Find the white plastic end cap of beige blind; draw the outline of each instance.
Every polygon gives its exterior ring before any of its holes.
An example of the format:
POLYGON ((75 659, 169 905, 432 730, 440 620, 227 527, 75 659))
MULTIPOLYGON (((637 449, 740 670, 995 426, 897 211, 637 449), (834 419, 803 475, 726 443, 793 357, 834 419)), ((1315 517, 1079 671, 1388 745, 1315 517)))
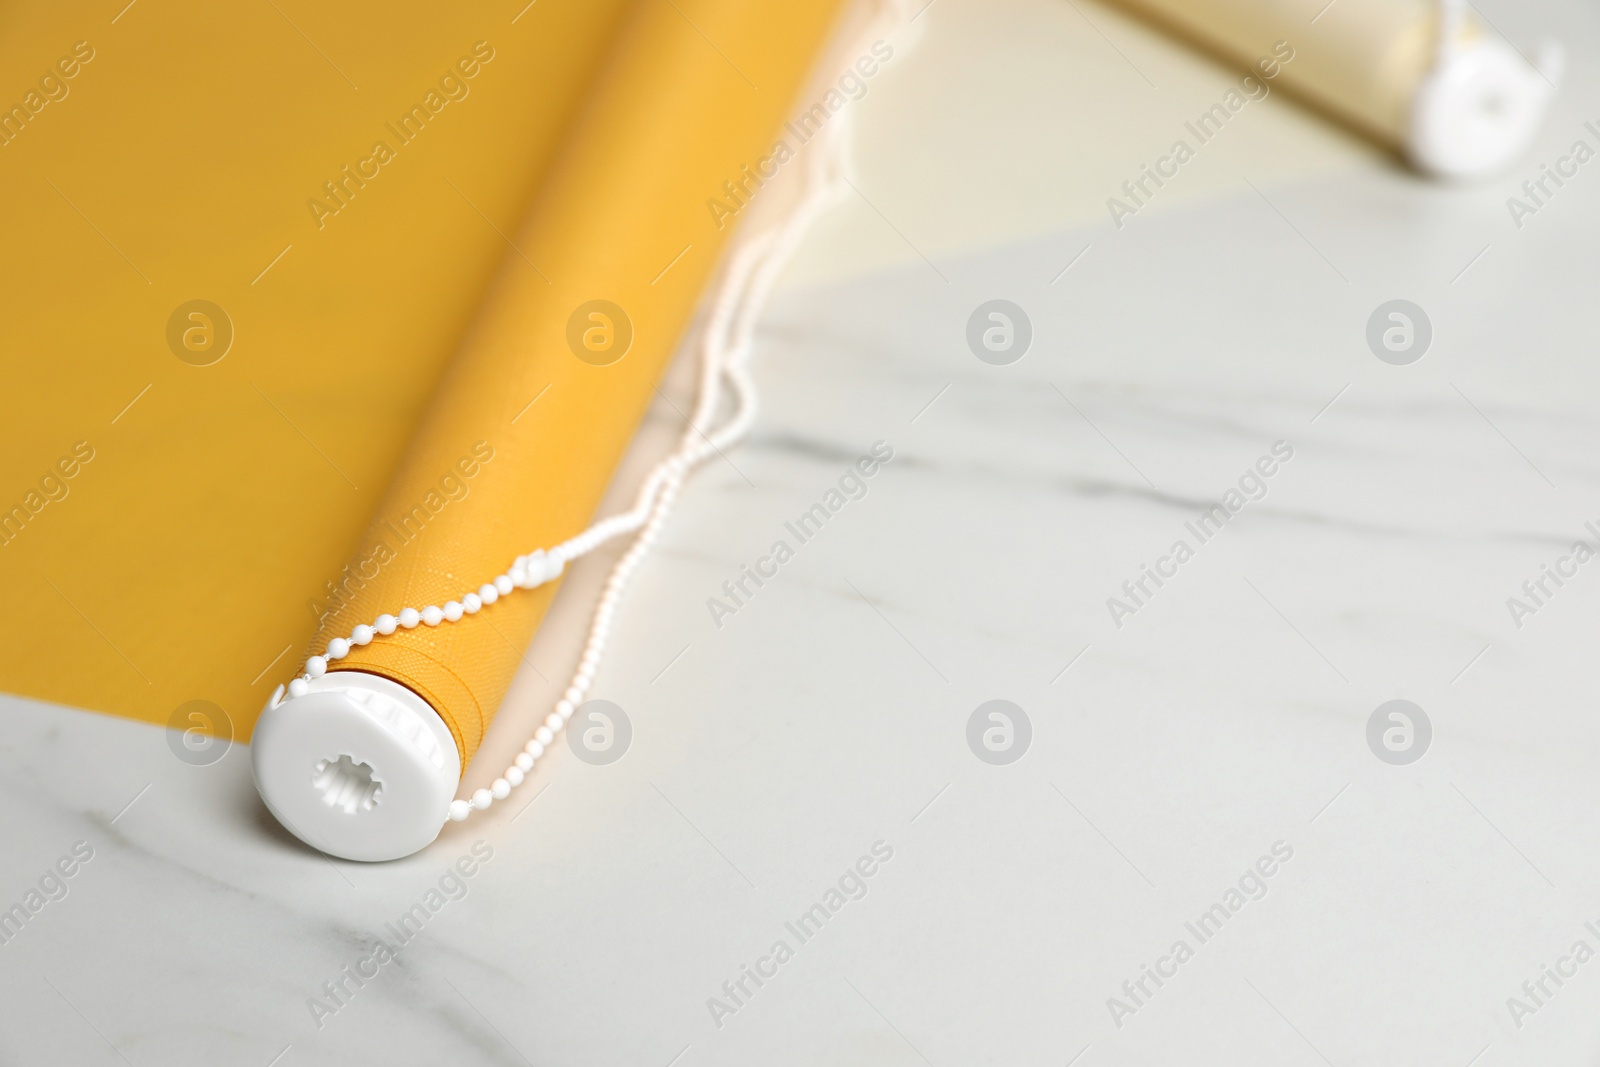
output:
POLYGON ((1414 96, 1406 153, 1417 168, 1436 177, 1465 180, 1489 176, 1510 164, 1529 147, 1555 94, 1562 66, 1561 49, 1552 43, 1544 46, 1536 63, 1531 63, 1504 40, 1485 35, 1442 49, 1438 62, 1420 84, 1414 96))
POLYGON ((312 681, 302 695, 284 699, 281 686, 262 712, 250 744, 255 783, 268 809, 296 837, 325 853, 350 860, 385 861, 412 855, 435 840, 447 819, 449 807, 459 785, 461 766, 456 744, 438 713, 416 693, 389 679, 359 671, 334 671, 312 681))

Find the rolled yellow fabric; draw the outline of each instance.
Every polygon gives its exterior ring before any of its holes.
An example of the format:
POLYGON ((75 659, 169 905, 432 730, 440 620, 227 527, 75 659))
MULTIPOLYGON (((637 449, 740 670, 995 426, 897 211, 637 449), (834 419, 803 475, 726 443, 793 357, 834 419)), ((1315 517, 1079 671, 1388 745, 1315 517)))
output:
POLYGON ((178 0, 88 10, 41 0, 0 5, 0 67, 18 74, 1 92, 0 195, 9 206, 0 272, 8 300, 0 468, 0 591, 19 609, 0 613, 0 690, 166 725, 189 701, 208 701, 215 728, 248 738, 260 708, 317 624, 307 602, 322 601, 367 523, 430 395, 508 249, 499 233, 523 217, 561 147, 630 6, 625 0, 547 0, 505 8, 362 0, 324 10, 300 3, 225 5, 178 0), (181 308, 199 298, 220 308, 232 344, 189 353, 168 329, 181 308), (394 153, 373 177, 375 142, 394 153))
MULTIPOLYGON (((515 556, 572 537, 586 527, 683 331, 728 232, 725 182, 746 183, 750 167, 765 157, 834 15, 834 0, 756 6, 742 0, 704 0, 693 4, 640 3, 632 10, 578 123, 524 226, 513 237, 503 271, 414 436, 407 454, 358 546, 311 651, 384 613, 448 601, 504 572, 515 556)), ((355 650, 336 666, 390 678, 423 697, 445 720, 464 764, 472 758, 554 590, 554 584, 508 596, 453 625, 403 630, 355 650)))

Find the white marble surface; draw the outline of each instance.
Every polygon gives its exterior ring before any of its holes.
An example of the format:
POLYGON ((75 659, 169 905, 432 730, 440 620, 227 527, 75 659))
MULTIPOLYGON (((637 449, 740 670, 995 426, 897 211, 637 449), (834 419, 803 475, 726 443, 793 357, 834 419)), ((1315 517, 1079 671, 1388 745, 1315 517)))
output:
MULTIPOLYGON (((1120 150, 1083 135, 1098 168, 1128 173, 1227 77, 1101 8, 1079 5, 1160 86, 1148 91, 1071 5, 943 0, 920 20, 924 40, 863 104, 859 191, 816 234, 767 319, 757 366, 766 404, 756 438, 697 479, 630 599, 596 694, 627 709, 635 740, 619 763, 590 767, 558 749, 523 795, 399 864, 355 865, 314 855, 278 829, 255 799, 242 746, 207 768, 174 759, 165 730, 0 697, 1 910, 12 906, 81 840, 94 855, 0 952, 0 1063, 169 1064, 970 1064, 1591 1065, 1600 1057, 1600 961, 1589 961, 1518 1027, 1506 1002, 1600 923, 1600 736, 1593 637, 1600 619, 1600 563, 1591 563, 1517 629, 1505 602, 1600 517, 1600 377, 1592 342, 1600 172, 1587 170, 1518 232, 1503 204, 1514 186, 1584 133, 1600 42, 1591 6, 1488 7, 1504 30, 1554 24, 1572 52, 1572 81, 1541 145, 1507 180, 1469 191, 1430 188, 1280 100, 1184 191, 1115 232, 1087 184, 1076 206, 1051 202, 1047 163, 1083 123, 1118 134, 1120 150), (893 443, 894 460, 721 629, 705 604, 878 439, 893 443), (1105 602, 1280 439, 1295 452, 1252 502, 1119 629, 1105 602), (493 855, 340 1010, 317 1020, 307 1002, 373 946, 480 839, 493 855), (990 367, 966 350, 966 316, 994 296, 1026 308, 1036 339, 1020 363, 990 367), (1426 308, 1436 339, 1420 363, 1390 367, 1366 349, 1367 315, 1396 296, 1426 308), (1368 715, 1395 697, 1425 708, 1435 735, 1420 762, 1391 767, 1367 748, 1368 715), (967 748, 968 716, 996 697, 1026 709, 1034 737, 1020 762, 991 767, 967 748), (1185 930, 1278 841, 1294 855, 1206 944, 1185 930), (880 841, 893 855, 806 944, 786 929, 880 841), (1181 937, 1195 953, 1119 1027, 1106 1002, 1181 937), (794 955, 720 1027, 707 1003, 782 938, 794 955), (1038 42, 1060 37, 1110 91, 1063 102, 1041 90, 1062 77, 1038 42), (953 150, 1030 113, 1040 140, 999 155, 953 150), (953 63, 974 86, 965 109, 913 111, 911 98, 946 84, 953 63), (1312 158, 1275 155, 1285 135, 1317 146, 1312 158)), ((581 610, 582 577, 529 659, 557 676, 581 610)), ((485 749, 513 744, 543 699, 530 672, 485 749)))

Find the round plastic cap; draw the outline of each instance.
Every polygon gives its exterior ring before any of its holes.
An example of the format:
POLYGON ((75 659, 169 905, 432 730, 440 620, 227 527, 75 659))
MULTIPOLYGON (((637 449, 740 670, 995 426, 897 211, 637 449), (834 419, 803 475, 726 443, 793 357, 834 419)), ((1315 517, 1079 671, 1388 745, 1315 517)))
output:
POLYGON ((265 708, 252 735, 251 754, 255 783, 268 809, 298 839, 332 856, 361 861, 385 861, 416 853, 437 838, 459 785, 461 766, 454 739, 434 709, 412 691, 388 679, 358 671, 336 671, 310 682, 305 694, 284 699, 281 687, 265 708))
POLYGON ((1562 64, 1559 47, 1546 46, 1537 65, 1530 64, 1506 42, 1486 36, 1447 51, 1433 71, 1424 78, 1413 99, 1406 155, 1423 171, 1443 178, 1470 179, 1490 175, 1508 165, 1530 145, 1552 100, 1562 64))

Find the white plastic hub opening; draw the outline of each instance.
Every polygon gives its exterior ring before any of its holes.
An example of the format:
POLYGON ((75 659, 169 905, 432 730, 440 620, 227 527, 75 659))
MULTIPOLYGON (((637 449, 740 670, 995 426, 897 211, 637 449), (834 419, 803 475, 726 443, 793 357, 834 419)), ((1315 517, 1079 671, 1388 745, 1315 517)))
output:
POLYGON ((1553 97, 1562 65, 1559 48, 1547 45, 1535 66, 1504 41, 1486 36, 1445 49, 1436 65, 1419 86, 1413 99, 1407 154, 1417 168, 1438 177, 1463 180, 1489 176, 1505 167, 1523 152, 1532 141, 1553 97))
POLYGON ((287 829, 304 842, 328 854, 352 860, 379 861, 401 858, 424 848, 438 836, 460 782, 461 767, 455 741, 436 711, 414 692, 386 678, 358 671, 335 671, 313 681, 302 696, 284 699, 280 689, 262 712, 251 741, 254 779, 265 804, 287 829))

